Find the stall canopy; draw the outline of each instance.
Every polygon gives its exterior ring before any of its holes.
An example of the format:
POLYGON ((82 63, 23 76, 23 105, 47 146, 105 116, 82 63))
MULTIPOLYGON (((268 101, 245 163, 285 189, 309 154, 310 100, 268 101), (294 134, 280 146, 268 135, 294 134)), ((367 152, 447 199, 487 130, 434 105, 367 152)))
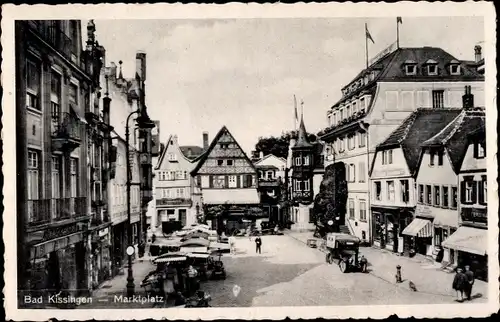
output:
POLYGON ((487 231, 488 230, 462 226, 457 229, 451 236, 442 243, 443 246, 452 249, 475 254, 483 256, 487 254, 487 231))
POLYGON ((403 230, 402 234, 410 236, 426 238, 424 237, 432 237, 432 225, 430 220, 420 218, 416 218, 403 230))
POLYGON ((208 239, 200 238, 191 238, 193 239, 189 239, 181 243, 180 247, 207 247, 210 245, 210 241, 206 240, 208 239))
POLYGON ((211 256, 207 253, 203 253, 199 252, 201 253, 189 253, 188 252, 187 257, 192 258, 198 258, 205 259, 211 256))
POLYGON ((153 263, 160 263, 179 262, 186 261, 187 259, 186 255, 183 253, 168 253, 159 256, 153 260, 153 263))

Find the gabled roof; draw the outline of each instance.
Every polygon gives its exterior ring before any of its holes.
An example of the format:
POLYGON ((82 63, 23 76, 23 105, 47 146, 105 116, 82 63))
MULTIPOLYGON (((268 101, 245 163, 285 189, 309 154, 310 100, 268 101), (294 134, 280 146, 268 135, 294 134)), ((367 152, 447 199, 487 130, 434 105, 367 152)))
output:
POLYGON ((194 160, 203 154, 204 151, 202 147, 198 146, 194 146, 188 145, 190 146, 181 146, 179 147, 183 155, 187 158, 191 160, 194 160))
POLYGON ((254 164, 258 166, 258 163, 262 162, 270 157, 274 157, 278 159, 284 163, 286 163, 286 159, 282 158, 283 157, 278 157, 271 153, 269 154, 268 154, 262 158, 255 161, 254 164))
POLYGON ((417 48, 399 48, 383 57, 367 68, 364 69, 346 86, 342 89, 349 87, 354 82, 375 70, 379 71, 378 75, 375 79, 368 82, 354 91, 343 97, 336 103, 332 106, 334 107, 365 90, 369 90, 375 86, 376 82, 381 81, 388 81, 409 82, 420 81, 424 82, 443 81, 484 81, 484 76, 477 71, 476 68, 472 67, 465 61, 460 61, 461 71, 460 75, 452 75, 447 67, 451 62, 458 61, 456 58, 441 48, 433 47, 421 47, 417 48), (429 60, 437 61, 438 75, 426 75, 426 71, 424 67, 429 60), (417 71, 415 75, 406 75, 405 70, 403 67, 408 61, 416 63, 417 71))
POLYGON ((241 151, 242 152, 244 157, 247 161, 250 166, 255 170, 253 171, 257 171, 254 164, 248 157, 244 150, 241 147, 237 141, 227 128, 225 125, 224 125, 213 139, 207 150, 199 157, 194 160, 193 161, 193 162, 197 162, 197 164, 193 170, 192 169, 191 173, 193 176, 197 174, 198 170, 201 168, 222 135, 226 132, 234 139, 234 142, 241 151))
POLYGON ((457 117, 437 134, 431 138, 425 141, 422 145, 423 148, 441 147, 445 148, 450 159, 454 173, 459 173, 463 160, 465 154, 467 150, 469 143, 468 139, 470 134, 478 130, 482 130, 485 126, 485 110, 478 108, 472 109, 463 109, 457 117))
MULTIPOLYGON (((399 127, 394 130, 384 141, 377 146, 376 150, 379 151, 398 147, 402 148, 403 153, 409 169, 412 174, 416 172, 418 165, 419 158, 421 150, 421 144, 438 133, 451 122, 461 113, 462 109, 456 109, 444 108, 440 109, 426 108, 420 108, 415 111, 406 118, 399 127)), ((374 166, 375 158, 372 163, 372 167, 374 166)))
POLYGON ((158 170, 163 161, 169 146, 170 146, 171 138, 172 140, 172 136, 171 134, 168 138, 167 143, 165 145, 163 150, 158 159, 158 161, 155 167, 155 170, 158 170))

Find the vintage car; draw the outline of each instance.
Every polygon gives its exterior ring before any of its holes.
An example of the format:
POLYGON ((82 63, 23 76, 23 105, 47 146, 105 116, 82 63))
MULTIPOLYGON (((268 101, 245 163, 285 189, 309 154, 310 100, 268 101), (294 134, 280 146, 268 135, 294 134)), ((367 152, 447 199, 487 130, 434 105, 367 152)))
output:
POLYGON ((360 239, 352 235, 344 233, 328 233, 326 237, 326 247, 328 251, 326 258, 327 263, 331 264, 335 261, 337 261, 341 272, 356 271, 367 272, 367 265, 368 263, 365 257, 359 254, 360 239))

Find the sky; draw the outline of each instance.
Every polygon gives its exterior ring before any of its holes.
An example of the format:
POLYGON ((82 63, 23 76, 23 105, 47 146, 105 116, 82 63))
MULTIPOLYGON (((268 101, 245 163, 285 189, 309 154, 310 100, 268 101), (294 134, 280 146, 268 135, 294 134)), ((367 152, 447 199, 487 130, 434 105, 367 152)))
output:
MULTIPOLYGON (((186 20, 95 20, 97 41, 106 48, 106 65, 123 60, 123 77, 133 77, 135 70, 135 55, 137 51, 145 51, 147 55, 146 102, 151 119, 160 121, 160 138, 164 143, 170 134, 177 134, 181 145, 202 145, 202 132, 207 131, 211 140, 224 124, 246 152, 251 153, 260 136, 279 135, 294 128, 294 94, 299 102, 303 101, 303 114, 307 131, 315 133, 326 126, 326 111, 341 97, 341 88, 349 82, 365 67, 365 22, 375 43, 368 43, 369 58, 396 41, 396 17, 388 18, 295 18, 218 20, 210 19, 186 20)), ((484 40, 484 26, 482 17, 444 17, 408 18, 402 17, 403 23, 400 27, 400 47, 434 46, 443 48, 458 59, 474 60, 474 46, 484 40)), ((84 31, 87 22, 82 20, 84 31)))

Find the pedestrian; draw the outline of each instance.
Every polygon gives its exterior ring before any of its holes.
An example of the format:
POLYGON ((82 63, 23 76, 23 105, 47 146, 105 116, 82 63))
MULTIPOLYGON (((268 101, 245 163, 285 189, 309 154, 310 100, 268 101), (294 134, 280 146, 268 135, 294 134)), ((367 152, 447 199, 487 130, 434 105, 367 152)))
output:
POLYGON ((187 272, 187 288, 188 296, 190 296, 195 289, 195 279, 197 275, 197 272, 195 268, 191 265, 189 265, 187 272))
POLYGON ((465 269, 465 274, 467 278, 466 288, 465 293, 468 301, 469 300, 470 301, 471 300, 471 296, 473 285, 475 280, 474 277, 474 273, 470 270, 470 266, 466 264, 465 269))
POLYGON ((463 302, 464 298, 464 291, 466 287, 467 279, 467 277, 463 272, 461 268, 458 268, 456 274, 454 278, 452 287, 457 293, 457 299, 459 302, 463 302))
POLYGON ((262 241, 260 237, 261 236, 257 236, 256 240, 255 238, 256 248, 256 253, 262 254, 261 253, 261 249, 262 241))
POLYGON ((229 238, 230 254, 235 254, 235 238, 232 236, 230 237, 229 238))

